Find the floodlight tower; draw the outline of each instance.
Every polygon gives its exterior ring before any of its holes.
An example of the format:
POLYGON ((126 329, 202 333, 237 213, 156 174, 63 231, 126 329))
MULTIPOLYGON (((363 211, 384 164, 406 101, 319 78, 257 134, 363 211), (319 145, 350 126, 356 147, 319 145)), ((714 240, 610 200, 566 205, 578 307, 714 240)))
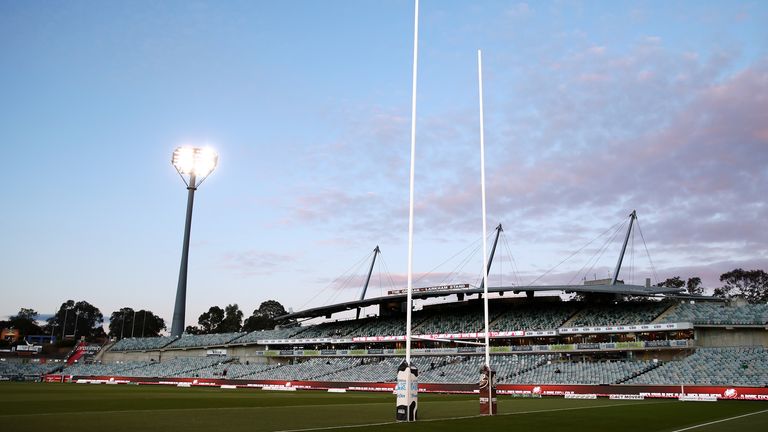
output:
POLYGON ((194 193, 200 185, 216 168, 218 161, 218 155, 215 150, 209 147, 180 146, 173 151, 172 163, 187 187, 188 197, 182 254, 172 324, 171 336, 180 336, 184 330, 186 299, 188 256, 194 193))

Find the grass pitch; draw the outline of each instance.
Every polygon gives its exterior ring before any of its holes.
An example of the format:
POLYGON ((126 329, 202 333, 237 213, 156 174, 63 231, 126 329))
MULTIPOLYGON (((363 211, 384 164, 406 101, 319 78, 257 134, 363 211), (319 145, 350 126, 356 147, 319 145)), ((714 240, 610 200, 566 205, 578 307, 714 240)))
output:
POLYGON ((392 394, 371 393, 277 392, 251 389, 183 388, 160 386, 54 384, 32 383, 0 383, 0 429, 4 432, 49 430, 56 429, 108 432, 146 430, 181 431, 188 432, 220 430, 257 432, 262 431, 332 430, 357 431, 437 431, 514 430, 518 432, 537 431, 602 431, 619 430, 623 432, 690 431, 702 432, 747 430, 768 430, 768 402, 726 401, 712 402, 679 402, 675 400, 619 401, 606 399, 590 400, 568 400, 560 398, 514 399, 508 396, 499 396, 499 416, 480 417, 477 396, 421 394, 420 399, 419 422, 408 424, 394 422, 395 400, 392 394))

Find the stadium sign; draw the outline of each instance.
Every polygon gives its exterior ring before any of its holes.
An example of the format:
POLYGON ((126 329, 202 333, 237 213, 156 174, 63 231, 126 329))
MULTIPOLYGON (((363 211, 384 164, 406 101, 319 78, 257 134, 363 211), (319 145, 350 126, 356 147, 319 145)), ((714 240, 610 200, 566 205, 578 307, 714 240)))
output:
MULTIPOLYGON (((450 285, 443 285, 417 288, 413 288, 413 293, 423 293, 436 292, 450 290, 456 290, 467 289, 471 286, 468 284, 454 284, 450 285)), ((395 290, 389 290, 387 295, 396 295, 407 294, 407 289, 399 289, 395 290)))
POLYGON ((609 326, 578 327, 562 328, 558 329, 558 334, 581 334, 604 333, 625 333, 644 332, 667 331, 693 329, 692 323, 659 323, 657 324, 645 324, 631 325, 609 326))

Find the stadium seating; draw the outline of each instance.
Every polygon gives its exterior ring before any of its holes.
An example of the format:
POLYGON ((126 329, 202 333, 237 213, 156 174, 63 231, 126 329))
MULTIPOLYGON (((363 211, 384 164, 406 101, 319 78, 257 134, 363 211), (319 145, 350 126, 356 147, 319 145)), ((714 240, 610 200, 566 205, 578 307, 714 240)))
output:
POLYGON ((304 329, 298 326, 289 328, 269 330, 259 330, 250 332, 242 335, 228 342, 230 343, 239 344, 244 344, 255 343, 260 340, 288 339, 304 329))
POLYGON ((357 358, 310 358, 310 359, 292 364, 286 364, 279 367, 261 371, 249 375, 249 379, 272 380, 302 380, 317 379, 322 380, 322 376, 333 374, 343 369, 347 369, 359 364, 361 360, 357 358))
POLYGON ((159 349, 168 345, 176 339, 175 337, 167 336, 162 337, 132 338, 125 338, 118 341, 111 349, 113 351, 135 351, 140 350, 142 351, 159 349))
POLYGON ((38 377, 44 374, 49 373, 58 368, 61 367, 61 364, 35 363, 25 363, 14 361, 2 361, 0 364, 0 377, 38 377))
POLYGON ((497 314, 497 318, 491 324, 491 329, 495 331, 543 330, 549 330, 558 328, 579 310, 579 305, 569 302, 554 302, 544 304, 527 304, 504 308, 504 310, 497 314))
MULTIPOLYGON (((362 325, 350 332, 348 336, 355 337, 367 337, 376 336, 399 335, 405 334, 405 318, 377 317, 364 319, 362 325)), ((425 318, 417 313, 412 315, 412 321, 414 326, 418 326, 425 318)))
POLYGON ((129 362, 110 363, 106 364, 98 363, 89 364, 81 363, 74 364, 65 368, 65 373, 69 375, 78 376, 124 376, 131 370, 142 368, 149 366, 152 363, 145 361, 127 361, 129 362))
POLYGON ((620 304, 596 304, 590 305, 582 309, 567 325, 571 327, 598 326, 608 326, 638 324, 650 323, 663 312, 672 305, 666 301, 657 301, 655 302, 623 302, 620 304))
POLYGON ((166 347, 169 348, 182 348, 203 347, 222 346, 233 340, 242 337, 246 333, 238 332, 236 333, 220 333, 197 335, 184 334, 166 347))
POLYGON ((652 367, 653 362, 637 361, 605 361, 603 362, 551 362, 511 378, 508 382, 523 384, 614 384, 625 381, 626 379, 652 367))
POLYGON ((673 311, 662 319, 663 322, 689 322, 700 325, 761 325, 768 324, 768 304, 749 304, 738 306, 733 306, 722 303, 698 302, 694 303, 684 302, 677 305, 673 311))
MULTIPOLYGON (((682 384, 764 386, 768 385, 768 350, 763 347, 739 347, 735 348, 699 348, 691 355, 681 360, 663 363, 648 361, 617 361, 569 362, 554 361, 554 357, 545 355, 496 355, 490 357, 499 383, 522 384, 638 384, 677 385, 682 384)), ((308 380, 354 382, 391 382, 395 380, 397 366, 403 361, 403 357, 353 357, 311 358, 291 364, 241 364, 229 357, 191 357, 173 359, 161 362, 125 362, 109 364, 77 364, 67 367, 64 371, 67 375, 86 376, 224 378, 250 380, 308 380)), ((426 383, 477 383, 480 367, 485 359, 481 356, 413 356, 413 361, 420 370, 419 381, 426 383)), ((37 375, 48 372, 56 366, 14 363, 0 363, 0 376, 37 375)))
POLYGON ((402 363, 403 359, 395 357, 383 358, 385 359, 367 358, 361 359, 358 366, 344 370, 335 371, 324 376, 323 380, 332 381, 359 382, 392 382, 395 380, 397 367, 402 363))
POLYGON ((763 347, 734 347, 732 348, 700 348, 693 354, 680 361, 670 361, 653 370, 627 381, 627 384, 645 384, 678 385, 684 384, 721 385, 768 386, 768 350, 763 347))
POLYGON ((243 379, 245 380, 256 379, 255 376, 257 376, 262 372, 279 367, 281 365, 261 363, 247 364, 242 364, 235 362, 233 363, 229 363, 227 369, 228 370, 227 377, 229 379, 243 379))
POLYGON ((361 326, 362 322, 355 320, 345 320, 347 321, 330 322, 306 327, 301 331, 295 334, 294 338, 304 339, 319 338, 340 338, 348 335, 361 326))

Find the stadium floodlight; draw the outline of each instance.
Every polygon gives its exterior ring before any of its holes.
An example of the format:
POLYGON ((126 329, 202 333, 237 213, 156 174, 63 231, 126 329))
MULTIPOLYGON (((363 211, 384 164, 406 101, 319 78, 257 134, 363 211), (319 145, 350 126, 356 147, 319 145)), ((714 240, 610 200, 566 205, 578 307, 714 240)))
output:
POLYGON ((194 195, 195 191, 214 170, 218 163, 218 155, 216 151, 209 147, 180 146, 173 151, 172 163, 186 185, 188 192, 188 197, 182 255, 171 331, 171 336, 180 336, 184 329, 186 300, 187 272, 191 223, 194 195))

